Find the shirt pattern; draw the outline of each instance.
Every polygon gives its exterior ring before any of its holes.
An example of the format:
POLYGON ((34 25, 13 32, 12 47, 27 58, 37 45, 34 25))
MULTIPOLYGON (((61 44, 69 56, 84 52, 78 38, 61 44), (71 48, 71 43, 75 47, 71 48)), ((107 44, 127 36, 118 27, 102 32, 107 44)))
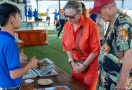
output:
MULTIPOLYGON (((118 11, 112 23, 111 22, 106 33, 104 43, 100 51, 99 60, 99 90, 115 90, 115 88, 114 88, 118 81, 120 74, 120 70, 122 66, 123 57, 124 53, 123 51, 127 50, 132 48, 132 39, 131 35, 132 31, 132 23, 130 17, 124 14, 120 11, 118 11), (111 84, 110 82, 111 79, 111 84), (109 89, 108 87, 109 85, 109 89)), ((128 88, 130 84, 130 82, 129 81, 127 84, 128 88)), ((128 76, 128 80, 130 81, 130 79, 128 76)), ((130 75, 131 77, 131 72, 130 75)))

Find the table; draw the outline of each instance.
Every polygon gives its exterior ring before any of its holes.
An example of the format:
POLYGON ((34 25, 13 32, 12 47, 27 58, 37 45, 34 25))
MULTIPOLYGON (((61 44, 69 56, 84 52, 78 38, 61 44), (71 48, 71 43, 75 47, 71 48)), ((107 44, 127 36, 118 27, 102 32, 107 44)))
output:
POLYGON ((80 84, 71 77, 68 75, 66 73, 56 66, 55 69, 55 71, 59 72, 57 73, 59 74, 55 76, 43 77, 45 79, 49 79, 53 80, 53 83, 51 85, 43 86, 37 84, 38 79, 40 79, 40 77, 34 79, 34 82, 30 84, 26 84, 24 80, 23 79, 22 85, 22 89, 20 90, 33 90, 35 88, 43 88, 57 86, 67 86, 72 90, 88 90, 80 84))
POLYGON ((24 53, 24 42, 22 40, 18 39, 16 39, 16 42, 19 49, 20 47, 20 52, 23 53, 24 53))
POLYGON ((27 21, 27 27, 30 23, 31 27, 32 30, 34 27, 34 21, 27 21))
POLYGON ((15 30, 15 34, 16 32, 18 34, 18 38, 24 42, 24 46, 40 46, 45 45, 49 42, 46 41, 48 41, 47 36, 47 30, 45 29, 36 29, 30 30, 32 29, 28 30, 24 29, 26 30, 15 30))

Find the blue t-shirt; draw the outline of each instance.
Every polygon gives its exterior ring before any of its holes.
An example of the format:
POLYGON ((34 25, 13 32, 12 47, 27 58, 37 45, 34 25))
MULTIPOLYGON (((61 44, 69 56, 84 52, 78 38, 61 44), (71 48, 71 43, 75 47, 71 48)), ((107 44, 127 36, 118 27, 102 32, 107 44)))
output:
POLYGON ((16 78, 18 79, 12 79, 10 76, 10 72, 8 71, 10 71, 21 68, 21 64, 19 58, 19 54, 16 42, 15 43, 15 39, 14 36, 13 36, 7 32, 1 31, 0 32, 0 87, 4 88, 15 87, 21 84, 22 82, 22 77, 16 78))
POLYGON ((32 18, 32 11, 30 9, 28 12, 28 17, 32 18))
POLYGON ((54 18, 58 18, 58 13, 56 12, 54 12, 54 18))
POLYGON ((34 11, 34 17, 37 18, 38 18, 38 11, 34 11))

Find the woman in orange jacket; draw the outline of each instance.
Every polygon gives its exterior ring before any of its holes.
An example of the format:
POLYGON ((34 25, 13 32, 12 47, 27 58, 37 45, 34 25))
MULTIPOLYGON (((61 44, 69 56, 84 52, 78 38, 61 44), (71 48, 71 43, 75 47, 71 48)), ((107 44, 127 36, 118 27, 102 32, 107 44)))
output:
POLYGON ((88 17, 86 17, 86 9, 84 5, 77 1, 68 1, 65 6, 65 17, 67 20, 66 24, 65 22, 64 30, 62 38, 63 51, 64 49, 67 53, 69 60, 70 65, 71 63, 71 71, 72 77, 87 88, 87 90, 96 90, 96 87, 98 79, 98 55, 100 48, 99 33, 96 24, 88 17))

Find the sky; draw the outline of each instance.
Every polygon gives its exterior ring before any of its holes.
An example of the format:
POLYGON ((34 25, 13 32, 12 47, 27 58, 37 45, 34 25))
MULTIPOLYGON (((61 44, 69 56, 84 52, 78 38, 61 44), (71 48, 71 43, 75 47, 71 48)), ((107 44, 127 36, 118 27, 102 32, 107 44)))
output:
MULTIPOLYGON (((59 8, 58 4, 60 3, 57 1, 50 1, 46 0, 48 1, 39 1, 38 5, 39 3, 39 7, 40 11, 42 9, 48 9, 46 8, 53 9, 58 9, 59 8)), ((125 0, 124 3, 124 9, 127 9, 132 10, 132 0, 125 0)), ((87 9, 92 8, 94 4, 95 3, 91 1, 87 2, 89 1, 85 2, 87 1, 82 1, 85 5, 87 9)), ((36 4, 35 0, 31 0, 33 2, 31 2, 33 10, 35 7, 36 9, 36 4)), ((119 9, 121 9, 121 5, 122 5, 121 1, 116 1, 116 3, 119 9)), ((65 5, 67 1, 61 1, 60 4, 61 2, 61 6, 60 6, 62 9, 65 5)))

